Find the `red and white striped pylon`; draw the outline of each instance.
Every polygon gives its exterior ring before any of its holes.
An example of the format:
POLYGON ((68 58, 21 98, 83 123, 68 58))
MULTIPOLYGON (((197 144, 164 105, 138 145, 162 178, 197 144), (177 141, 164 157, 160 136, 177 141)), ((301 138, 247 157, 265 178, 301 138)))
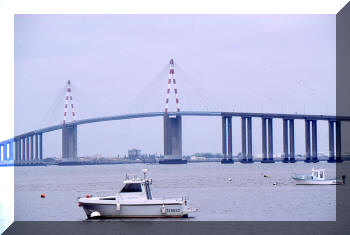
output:
POLYGON ((176 101, 177 108, 177 112, 180 112, 179 99, 177 90, 176 85, 176 81, 174 77, 174 61, 175 60, 171 59, 169 64, 170 64, 169 76, 168 81, 168 85, 166 99, 165 109, 165 113, 167 113, 169 104, 169 98, 171 86, 171 80, 173 83, 174 89, 176 101))
POLYGON ((75 121, 75 115, 73 101, 71 93, 71 83, 69 79, 67 83, 67 88, 65 102, 65 108, 63 120, 63 125, 65 125, 67 117, 68 104, 68 100, 70 100, 71 105, 71 109, 73 118, 73 121, 75 121))

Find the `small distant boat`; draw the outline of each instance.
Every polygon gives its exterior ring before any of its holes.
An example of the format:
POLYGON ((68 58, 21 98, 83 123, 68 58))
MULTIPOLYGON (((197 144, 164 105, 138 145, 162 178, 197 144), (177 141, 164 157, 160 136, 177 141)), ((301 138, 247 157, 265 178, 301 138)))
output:
POLYGON ((136 218, 134 217, 143 218, 181 217, 188 217, 188 213, 196 212, 197 208, 190 208, 188 205, 188 198, 186 197, 179 198, 157 199, 152 198, 151 188, 152 180, 146 176, 147 169, 143 169, 144 178, 132 177, 126 176, 123 187, 117 195, 104 197, 91 197, 89 194, 87 197, 79 199, 79 206, 82 206, 88 218, 97 217, 103 217, 136 218))
POLYGON ((164 160, 159 160, 159 164, 187 164, 187 160, 185 159, 162 159, 164 160))
POLYGON ((339 179, 335 178, 326 178, 325 173, 325 169, 318 169, 312 168, 312 174, 310 175, 295 175, 291 177, 296 181, 296 185, 337 185, 342 184, 344 183, 344 179, 343 181, 339 179))

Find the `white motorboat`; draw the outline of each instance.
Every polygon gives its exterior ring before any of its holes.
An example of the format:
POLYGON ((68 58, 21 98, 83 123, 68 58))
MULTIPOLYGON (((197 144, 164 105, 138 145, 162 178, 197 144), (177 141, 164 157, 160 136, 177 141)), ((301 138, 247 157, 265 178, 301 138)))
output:
POLYGON ((296 185, 334 185, 343 184, 344 182, 344 180, 342 181, 336 178, 326 178, 325 171, 325 169, 318 169, 312 168, 312 174, 310 175, 295 175, 291 177, 296 181, 296 185))
POLYGON ((91 197, 79 198, 79 206, 82 206, 88 218, 95 217, 119 217, 142 218, 176 217, 188 217, 189 213, 197 211, 197 209, 191 208, 188 205, 188 198, 186 197, 179 198, 157 199, 153 198, 152 195, 150 185, 152 184, 152 180, 146 176, 147 170, 143 168, 144 177, 143 179, 135 176, 125 176, 124 185, 120 192, 114 196, 98 197, 91 197))

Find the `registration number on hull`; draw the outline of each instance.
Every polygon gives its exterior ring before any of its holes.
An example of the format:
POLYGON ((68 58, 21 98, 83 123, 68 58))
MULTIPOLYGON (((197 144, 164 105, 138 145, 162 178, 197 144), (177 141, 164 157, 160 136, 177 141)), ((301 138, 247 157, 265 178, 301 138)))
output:
POLYGON ((166 209, 167 214, 168 213, 172 213, 181 212, 181 210, 179 209, 166 209))

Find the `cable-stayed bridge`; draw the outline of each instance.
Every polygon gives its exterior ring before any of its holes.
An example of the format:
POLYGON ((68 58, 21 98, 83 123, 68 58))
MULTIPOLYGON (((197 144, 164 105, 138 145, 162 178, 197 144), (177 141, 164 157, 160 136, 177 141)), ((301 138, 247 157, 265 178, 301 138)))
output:
POLYGON ((240 161, 244 163, 250 163, 254 161, 254 157, 252 151, 252 119, 255 118, 261 119, 262 132, 261 134, 262 156, 261 163, 274 163, 274 158, 273 121, 277 119, 283 119, 283 162, 296 162, 295 153, 294 120, 305 120, 305 162, 315 162, 319 161, 317 143, 317 124, 320 120, 328 122, 329 156, 329 162, 338 162, 342 160, 341 135, 341 123, 350 121, 350 117, 329 115, 284 114, 278 113, 258 113, 234 112, 190 111, 181 111, 174 73, 174 62, 171 58, 169 65, 169 70, 168 87, 166 91, 165 107, 163 112, 155 112, 133 113, 121 115, 107 116, 75 120, 75 113, 72 94, 71 81, 67 81, 63 120, 61 124, 54 125, 20 134, 9 140, 0 143, 0 160, 3 162, 12 162, 22 164, 40 162, 43 160, 43 134, 53 131, 62 130, 62 158, 67 159, 77 159, 77 129, 79 125, 85 125, 93 123, 131 119, 159 117, 163 117, 164 141, 164 153, 165 159, 170 161, 175 160, 182 159, 182 118, 189 116, 214 116, 221 117, 222 125, 222 154, 223 158, 222 163, 233 163, 232 146, 232 118, 241 118, 241 156, 240 161), (176 112, 169 112, 169 102, 171 90, 175 93, 176 112), (67 121, 68 109, 71 108, 72 121, 67 121))

